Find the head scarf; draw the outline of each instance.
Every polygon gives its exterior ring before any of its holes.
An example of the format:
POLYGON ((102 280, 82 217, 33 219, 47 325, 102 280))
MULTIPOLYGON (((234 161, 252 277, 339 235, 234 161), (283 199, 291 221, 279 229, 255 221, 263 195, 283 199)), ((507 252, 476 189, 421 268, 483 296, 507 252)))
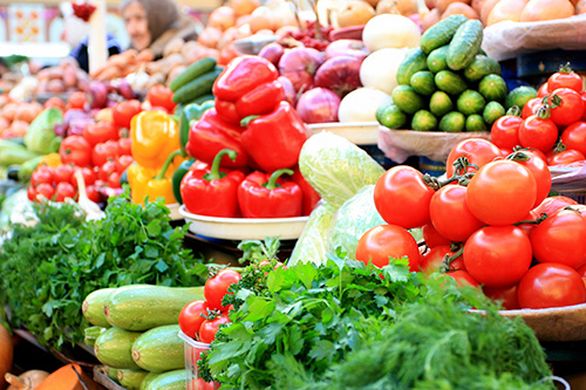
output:
POLYGON ((123 0, 121 7, 122 12, 130 3, 137 2, 144 7, 147 17, 148 28, 151 36, 151 44, 155 41, 168 30, 174 28, 178 25, 180 19, 179 10, 175 1, 173 0, 123 0))

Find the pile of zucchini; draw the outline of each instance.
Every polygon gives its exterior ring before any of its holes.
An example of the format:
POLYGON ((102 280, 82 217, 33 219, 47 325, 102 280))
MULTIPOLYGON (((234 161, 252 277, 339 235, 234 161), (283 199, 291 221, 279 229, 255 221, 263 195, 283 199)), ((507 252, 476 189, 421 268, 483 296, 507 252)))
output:
POLYGON ((214 82, 223 69, 216 66, 216 61, 212 58, 203 58, 188 67, 174 79, 171 82, 169 86, 173 93, 173 101, 180 105, 186 105, 190 103, 202 103, 209 100, 213 100, 212 89, 214 82))
POLYGON ((468 20, 464 15, 453 15, 441 21, 426 31, 421 38, 420 47, 409 52, 399 67, 397 74, 398 85, 392 92, 393 103, 380 107, 377 112, 377 120, 384 126, 394 129, 411 129, 419 131, 469 132, 488 131, 494 121, 505 114, 504 104, 508 90, 505 82, 501 75, 500 65, 481 50, 483 31, 482 23, 477 20, 468 20))
POLYGON ((183 307, 188 303, 198 299, 203 299, 203 287, 183 288, 146 285, 135 285, 118 288, 110 288, 94 291, 86 297, 82 306, 82 311, 86 320, 93 326, 85 329, 85 343, 93 347, 98 360, 108 368, 108 375, 127 389, 162 390, 186 389, 187 376, 184 358, 184 342, 179 337, 178 317, 183 307))

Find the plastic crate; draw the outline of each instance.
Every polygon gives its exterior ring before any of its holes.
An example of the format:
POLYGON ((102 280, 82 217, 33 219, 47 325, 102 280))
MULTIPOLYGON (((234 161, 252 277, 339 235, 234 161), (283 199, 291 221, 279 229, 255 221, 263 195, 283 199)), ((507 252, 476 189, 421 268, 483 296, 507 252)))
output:
MULTIPOLYGON (((185 366, 187 373, 187 383, 186 390, 199 390, 205 386, 200 386, 200 382, 203 385, 203 381, 198 381, 198 367, 197 363, 199 360, 202 353, 208 350, 210 345, 206 343, 199 342, 187 336, 181 331, 179 331, 178 335, 184 342, 184 348, 185 366)), ((218 389, 221 385, 214 383, 208 383, 205 389, 209 389, 212 385, 214 389, 218 389)))
POLYGON ((565 196, 574 200, 579 204, 586 204, 586 189, 578 189, 576 190, 569 190, 555 191, 561 196, 565 196))

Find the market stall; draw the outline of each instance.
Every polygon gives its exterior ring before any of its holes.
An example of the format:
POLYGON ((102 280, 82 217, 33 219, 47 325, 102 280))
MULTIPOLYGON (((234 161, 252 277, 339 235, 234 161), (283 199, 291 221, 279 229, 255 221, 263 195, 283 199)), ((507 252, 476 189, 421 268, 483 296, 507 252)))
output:
POLYGON ((0 94, 0 288, 5 309, 0 333, 0 386, 16 389, 338 389, 584 389, 586 345, 586 97, 580 53, 586 44, 574 36, 584 23, 585 3, 566 0, 473 1, 359 0, 338 1, 230 0, 224 3, 181 1, 165 29, 155 28, 148 0, 133 0, 115 13, 142 12, 144 23, 137 27, 125 16, 131 49, 108 54, 105 21, 117 4, 97 1, 74 2, 70 12, 88 27, 89 74, 77 55, 55 54, 57 61, 8 52, 2 59, 0 94), (556 56, 535 64, 541 50, 555 50, 556 56), (175 20, 193 27, 193 34, 184 34, 175 20), (204 10, 202 14, 187 13, 188 7, 204 10))

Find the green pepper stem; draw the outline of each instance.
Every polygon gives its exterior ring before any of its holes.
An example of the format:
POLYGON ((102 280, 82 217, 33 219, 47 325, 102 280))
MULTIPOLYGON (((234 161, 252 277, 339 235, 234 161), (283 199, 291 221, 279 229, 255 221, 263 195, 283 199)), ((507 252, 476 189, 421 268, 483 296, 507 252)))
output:
POLYGON ((228 156, 232 161, 235 161, 237 154, 235 151, 227 148, 220 150, 214 158, 210 171, 210 172, 205 175, 204 178, 209 181, 213 180, 220 179, 225 176, 220 170, 221 162, 224 156, 228 156))
POLYGON ((259 117, 261 115, 251 115, 246 117, 241 120, 240 125, 242 127, 247 127, 250 123, 252 121, 259 117))
POLYGON ((511 107, 506 113, 508 115, 519 117, 521 116, 521 110, 519 106, 515 105, 511 107))
POLYGON ((278 185, 277 180, 283 175, 292 175, 294 174, 293 170, 289 169, 281 169, 272 173, 269 179, 269 181, 263 186, 269 190, 272 190, 280 186, 278 185))
POLYGON ((177 150, 171 153, 170 153, 163 165, 161 170, 157 175, 155 178, 156 180, 160 180, 164 178, 169 168, 173 161, 177 156, 184 155, 183 151, 181 150, 177 150))

